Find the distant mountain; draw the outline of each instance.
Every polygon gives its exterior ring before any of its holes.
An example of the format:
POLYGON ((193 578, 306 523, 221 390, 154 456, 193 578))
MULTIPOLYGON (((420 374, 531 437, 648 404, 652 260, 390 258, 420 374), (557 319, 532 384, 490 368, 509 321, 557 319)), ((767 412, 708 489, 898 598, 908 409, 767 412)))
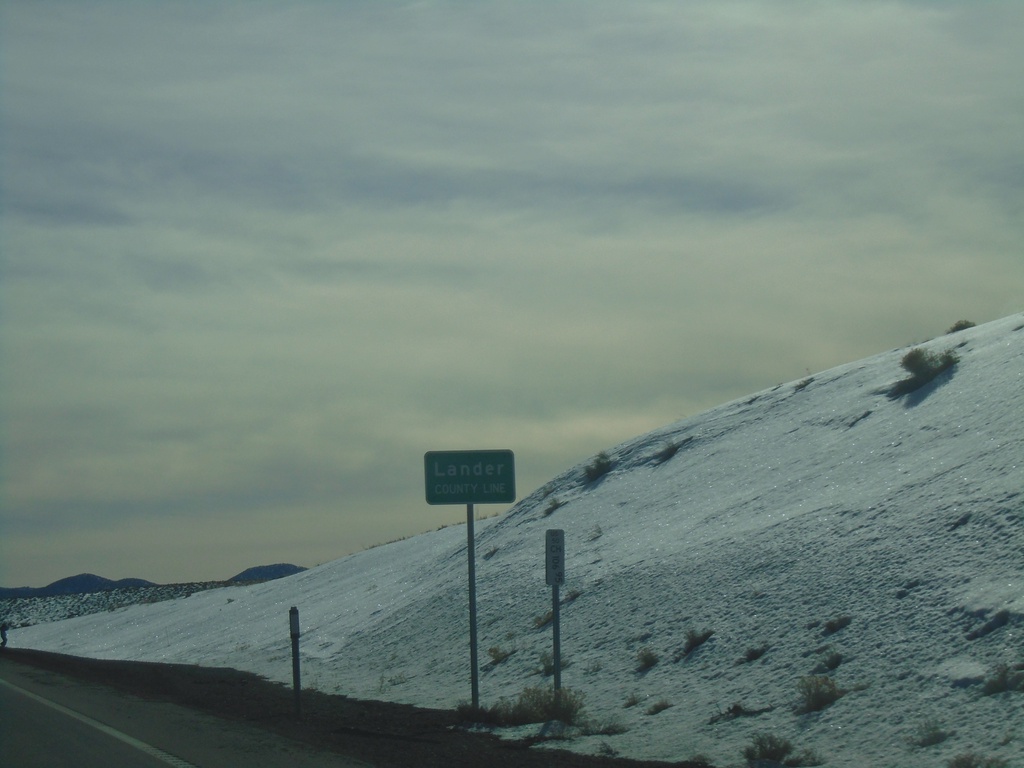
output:
MULTIPOLYGON (((39 597, 50 597, 74 594, 86 594, 120 589, 162 586, 146 580, 137 578, 127 578, 115 581, 92 574, 85 573, 61 579, 43 587, 34 587, 0 588, 0 599, 39 597)), ((225 584, 268 581, 285 577, 307 570, 307 568, 291 564, 274 564, 249 568, 222 583, 225 584)))
POLYGON ((257 566, 247 569, 228 580, 230 582, 257 581, 267 581, 285 577, 307 570, 305 567, 298 566, 291 564, 276 564, 272 565, 257 566))
POLYGON ((153 582, 135 578, 128 578, 115 581, 92 574, 87 573, 61 579, 41 588, 24 587, 14 588, 0 588, 0 598, 43 597, 49 597, 61 595, 89 593, 126 588, 156 586, 153 582))

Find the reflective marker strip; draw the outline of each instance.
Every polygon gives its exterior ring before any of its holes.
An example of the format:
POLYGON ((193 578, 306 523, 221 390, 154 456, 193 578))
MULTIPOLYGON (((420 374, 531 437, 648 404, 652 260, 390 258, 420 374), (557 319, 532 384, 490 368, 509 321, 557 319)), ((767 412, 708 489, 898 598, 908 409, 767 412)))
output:
POLYGON ((12 684, 0 678, 0 684, 64 714, 74 718, 159 760, 175 768, 199 768, 198 766, 164 752, 154 747, 95 720, 12 684))

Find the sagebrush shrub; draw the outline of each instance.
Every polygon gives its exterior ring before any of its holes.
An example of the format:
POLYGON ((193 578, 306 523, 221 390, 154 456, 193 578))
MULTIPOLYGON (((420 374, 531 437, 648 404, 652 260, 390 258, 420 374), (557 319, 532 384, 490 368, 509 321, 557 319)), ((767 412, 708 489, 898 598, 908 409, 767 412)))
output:
POLYGON ((487 723, 503 726, 513 726, 554 721, 559 721, 568 725, 576 725, 584 721, 583 694, 571 689, 555 689, 544 687, 528 687, 514 700, 504 700, 489 708, 481 707, 474 710, 471 706, 462 703, 457 710, 460 717, 468 721, 487 723))
POLYGON ((612 469, 612 461, 606 452, 600 452, 586 468, 585 472, 588 480, 592 482, 607 474, 612 469))
POLYGON ((787 739, 768 733, 761 733, 753 735, 752 744, 744 748, 743 755, 748 761, 761 760, 770 760, 781 763, 791 754, 794 748, 792 743, 787 739))
POLYGON ((649 647, 643 647, 637 652, 638 671, 647 671, 656 665, 659 660, 657 653, 649 647))
POLYGON ((797 686, 803 702, 797 711, 801 713, 807 713, 819 711, 829 706, 845 695, 846 691, 840 689, 832 678, 822 675, 811 675, 799 679, 797 686))
POLYGON ((803 766, 814 766, 821 765, 822 761, 810 750, 805 750, 797 755, 792 755, 794 748, 791 742, 784 738, 767 733, 753 735, 752 744, 744 748, 743 753, 749 764, 759 761, 771 762, 791 768, 799 768, 803 766))
POLYGON ((772 647, 768 644, 764 644, 762 645, 748 648, 745 652, 743 657, 736 661, 737 664, 749 663, 759 659, 772 647))
POLYGON ((646 712, 647 715, 652 716, 672 707, 673 705, 667 699, 661 699, 649 706, 646 712))
POLYGON ((544 687, 532 687, 524 690, 514 705, 508 708, 507 718, 511 724, 522 724, 557 720, 570 725, 579 723, 583 709, 583 694, 571 689, 555 689, 544 687))
POLYGON ((499 646, 494 646, 488 649, 488 654, 495 665, 502 663, 510 657, 515 651, 515 649, 504 649, 499 646))
POLYGON ((934 354, 929 352, 923 348, 919 347, 907 352, 901 360, 901 366, 912 375, 918 377, 923 377, 927 375, 938 367, 938 359, 934 354))
POLYGON ((951 334, 974 327, 977 325, 973 322, 968 320, 959 320, 948 329, 947 334, 951 334))
POLYGON ((685 641, 682 650, 676 657, 676 661, 686 657, 703 644, 714 635, 714 630, 708 629, 698 631, 690 628, 685 631, 685 641))
POLYGON ((553 513, 560 508, 566 504, 557 498, 552 498, 549 502, 545 509, 543 513, 545 517, 549 516, 553 513))
POLYGON ((897 382, 888 393, 890 397, 895 398, 913 391, 934 379, 941 373, 955 366, 959 361, 959 357, 951 349, 937 355, 918 346, 906 353, 901 361, 901 366, 911 374, 909 378, 897 382))

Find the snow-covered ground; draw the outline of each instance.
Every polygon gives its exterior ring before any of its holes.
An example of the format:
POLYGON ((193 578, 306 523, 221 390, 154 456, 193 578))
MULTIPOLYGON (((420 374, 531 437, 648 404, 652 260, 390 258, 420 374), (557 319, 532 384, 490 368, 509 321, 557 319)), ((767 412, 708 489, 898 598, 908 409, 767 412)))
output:
MULTIPOLYGON (((489 704, 543 682, 540 656, 551 649, 551 626, 534 626, 551 606, 542 557, 547 528, 566 531, 567 581, 562 593, 563 685, 583 692, 591 719, 623 727, 619 735, 582 736, 560 746, 587 752, 614 750, 625 756, 677 760, 702 754, 719 766, 739 765, 754 733, 775 733, 833 766, 936 767, 967 751, 1024 765, 1024 692, 981 695, 998 665, 1024 661, 1024 313, 924 343, 932 351, 956 350, 960 363, 920 390, 895 400, 886 393, 905 373, 899 362, 908 349, 894 350, 737 400, 609 449, 611 473, 588 483, 584 462, 525 498, 505 515, 476 524, 482 703, 489 704), (799 714, 799 680, 813 674, 829 675, 847 694, 820 712, 799 714), (686 633, 708 629, 714 634, 694 652, 683 655, 686 633), (942 729, 949 737, 930 747, 912 743, 942 729), (641 671, 638 653, 648 648, 657 663, 641 671), (736 704, 758 715, 718 718, 736 704), (499 664, 490 663, 490 648, 515 652, 499 664), (648 715, 658 701, 672 706, 648 715)), ((359 553, 288 578, 19 629, 11 644, 89 656, 231 666, 290 683, 289 606, 300 608, 304 684, 324 691, 448 708, 470 698, 465 526, 456 526, 359 553)))
POLYGON ((199 582, 195 583, 126 587, 87 592, 77 592, 47 596, 38 596, 11 598, 0 598, 0 620, 12 627, 17 628, 43 622, 55 621, 112 610, 140 603, 150 603, 187 597, 198 591, 226 586, 226 582, 199 582))

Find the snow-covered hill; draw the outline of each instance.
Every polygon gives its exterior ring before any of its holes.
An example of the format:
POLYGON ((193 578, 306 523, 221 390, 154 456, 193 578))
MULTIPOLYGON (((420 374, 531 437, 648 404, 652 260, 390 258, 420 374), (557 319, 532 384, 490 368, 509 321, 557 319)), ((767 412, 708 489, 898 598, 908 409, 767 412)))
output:
MULTIPOLYGON (((564 528, 568 553, 562 624, 564 685, 583 692, 591 718, 625 728, 621 734, 578 737, 569 748, 671 760, 703 754, 719 766, 739 765, 755 733, 772 733, 836 766, 939 766, 962 752, 1024 761, 1024 692, 983 693, 1000 666, 1024 663, 1024 314, 940 337, 921 346, 938 353, 952 348, 960 363, 928 384, 903 397, 889 397, 907 349, 892 351, 737 400, 609 449, 610 472, 591 482, 585 461, 537 490, 501 517, 477 524, 477 582, 484 705, 542 682, 541 657, 551 645, 543 556, 545 530, 564 528), (801 713, 801 679, 826 676, 847 694, 820 711, 801 713), (713 632, 704 644, 685 654, 688 633, 713 632), (504 661, 490 663, 489 648, 512 653, 504 661)), ((288 607, 300 607, 304 682, 322 690, 447 708, 469 698, 465 527, 452 527, 353 555, 279 581, 194 594, 189 598, 26 628, 11 635, 16 645, 92 656, 232 666, 290 682, 288 607)))
POLYGON ((289 564, 276 564, 249 568, 226 581, 167 584, 160 585, 137 578, 128 578, 115 581, 91 574, 84 574, 59 580, 41 588, 0 588, 0 620, 11 627, 20 628, 38 623, 55 621, 108 611, 140 603, 151 603, 187 597, 196 592, 242 583, 262 582, 294 574, 306 568, 289 564))

